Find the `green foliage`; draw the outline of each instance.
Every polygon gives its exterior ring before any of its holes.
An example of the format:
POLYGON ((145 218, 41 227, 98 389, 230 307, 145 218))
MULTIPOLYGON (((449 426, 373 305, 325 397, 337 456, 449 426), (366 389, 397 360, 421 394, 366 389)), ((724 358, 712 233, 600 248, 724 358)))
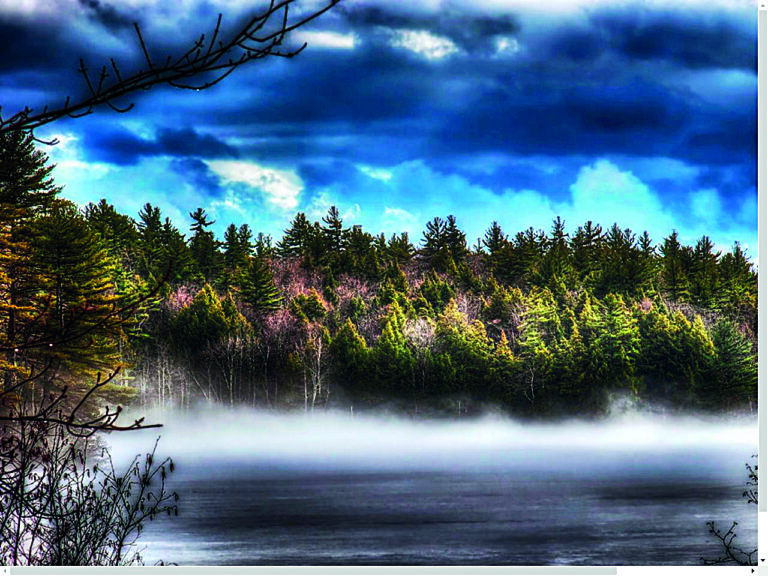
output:
POLYGON ((478 321, 470 322, 465 315, 458 310, 455 300, 451 300, 437 319, 437 348, 451 359, 451 367, 448 373, 443 375, 445 386, 452 391, 472 391, 481 396, 487 396, 490 377, 489 368, 492 364, 494 350, 493 343, 487 335, 484 325, 478 321))
POLYGON ((258 312, 268 312, 276 310, 281 306, 282 298, 280 291, 275 284, 274 277, 268 262, 258 257, 251 260, 246 271, 240 277, 240 292, 242 301, 258 312))
POLYGON ((298 213, 287 230, 285 230, 283 238, 278 244, 277 248, 278 254, 284 257, 299 257, 303 256, 308 248, 311 231, 311 225, 304 213, 298 213))
POLYGON ((32 135, 23 131, 13 131, 0 135, 0 204, 14 206, 19 210, 22 219, 38 215, 44 213, 61 189, 54 185, 51 175, 54 166, 48 163, 47 154, 35 148, 35 141, 32 135))
POLYGON ((710 372, 699 387, 699 396, 703 404, 709 408, 734 408, 746 402, 754 404, 757 399, 757 358, 748 339, 730 320, 719 320, 712 329, 711 336, 715 351, 715 358, 710 372))
POLYGON ((330 351, 334 360, 334 371, 338 379, 343 383, 348 384, 354 388, 364 388, 369 375, 369 350, 364 339, 359 334, 353 322, 348 318, 333 338, 330 345, 330 351))
POLYGON ((437 217, 427 223, 422 242, 423 246, 422 252, 429 260, 432 268, 440 272, 453 272, 456 264, 464 260, 468 253, 465 234, 458 228, 454 215, 448 215, 447 220, 437 217))
POLYGON ((638 324, 642 344, 637 367, 638 373, 642 375, 647 393, 651 397, 659 397, 683 405, 690 402, 694 388, 701 385, 708 376, 715 353, 714 345, 699 315, 691 323, 681 312, 671 312, 663 305, 653 305, 650 310, 639 313, 638 324))
MULTIPOLYGON (((692 247, 683 245, 674 231, 657 247, 646 232, 638 235, 615 224, 606 230, 589 220, 570 236, 561 218, 556 218, 549 233, 531 228, 509 236, 494 221, 471 253, 454 217, 431 219, 417 250, 406 233, 374 236, 358 225, 345 229, 338 209, 332 207, 320 222, 310 222, 303 213, 297 214, 276 247, 271 238, 244 225, 227 227, 220 242, 204 209, 193 211, 189 241, 158 208, 146 203, 135 222, 104 201, 87 206, 81 215, 70 203, 58 202, 42 155, 17 174, 0 163, 0 310, 0 342, 9 343, 23 333, 51 331, 95 322, 116 304, 136 299, 167 273, 169 279, 157 299, 143 302, 135 323, 106 326, 87 343, 88 354, 71 353, 73 370, 89 370, 157 349, 170 375, 177 357, 184 359, 188 377, 212 398, 263 398, 270 406, 302 399, 308 408, 329 401, 332 382, 340 382, 354 398, 375 401, 377 395, 409 400, 416 411, 423 400, 445 396, 495 402, 525 414, 600 413, 611 393, 620 391, 681 406, 739 409, 754 401, 754 343, 757 326, 757 277, 750 260, 738 244, 729 253, 719 254, 705 235, 692 247), (226 390, 216 392, 216 378, 224 378, 226 390), (296 294, 284 308, 282 294, 296 294), (47 306, 39 321, 34 315, 47 306)), ((7 374, 28 370, 8 354, 0 362, 7 374)), ((30 153, 27 142, 14 143, 30 153)))
POLYGON ((322 297, 314 288, 307 293, 298 294, 291 302, 290 307, 291 311, 296 317, 305 322, 316 322, 321 320, 326 316, 328 309, 325 302, 322 297))
POLYGON ((219 249, 220 243, 216 241, 214 234, 208 229, 215 221, 208 220, 205 210, 199 208, 188 215, 194 220, 190 228, 193 234, 189 242, 189 248, 196 272, 207 282, 211 282, 217 278, 222 266, 222 258, 219 249))
POLYGON ((38 288, 47 295, 45 332, 66 343, 54 347, 53 353, 74 369, 96 371, 107 368, 119 362, 117 342, 122 336, 122 326, 116 322, 103 322, 119 304, 114 292, 111 270, 116 264, 101 247, 98 238, 73 203, 55 199, 46 215, 35 220, 32 263, 38 288), (87 342, 76 335, 88 332, 87 342))
POLYGON ((383 330, 371 351, 372 370, 376 382, 381 389, 390 392, 413 390, 415 363, 404 332, 405 324, 405 317, 399 305, 395 302, 389 306, 387 313, 383 319, 383 330))
POLYGON ((456 292, 448 282, 440 278, 434 270, 430 270, 419 289, 420 294, 428 305, 431 312, 438 314, 442 312, 452 298, 456 297, 456 292))
POLYGON ((690 297, 690 282, 689 277, 692 252, 690 248, 681 245, 678 238, 678 234, 675 230, 670 236, 665 239, 661 249, 662 257, 661 285, 672 301, 688 301, 690 297))
POLYGON ((189 305, 181 310, 172 321, 171 328, 171 339, 175 348, 188 354, 194 354, 204 351, 206 347, 218 342, 229 332, 230 324, 225 313, 221 300, 209 284, 205 284, 201 290, 194 297, 189 305))

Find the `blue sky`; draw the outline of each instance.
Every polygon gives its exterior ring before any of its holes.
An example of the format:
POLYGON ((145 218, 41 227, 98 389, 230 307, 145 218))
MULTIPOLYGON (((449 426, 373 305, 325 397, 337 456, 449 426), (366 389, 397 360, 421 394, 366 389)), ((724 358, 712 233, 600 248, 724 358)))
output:
MULTIPOLYGON (((57 164, 55 177, 67 196, 80 204, 105 198, 133 217, 146 201, 158 206, 187 232, 190 212, 200 205, 214 218, 219 235, 229 223, 244 224, 279 238, 298 210, 317 220, 336 204, 347 225, 360 224, 373 233, 408 231, 418 241, 427 220, 453 213, 472 244, 495 219, 510 234, 531 226, 548 230, 555 215, 563 217, 570 232, 587 220, 648 231, 658 243, 675 228, 688 244, 707 233, 722 250, 739 240, 753 257, 757 256, 756 141, 756 3, 746 0, 616 2, 565 0, 527 2, 512 0, 342 0, 342 4, 293 35, 291 43, 308 42, 308 48, 294 60, 270 59, 250 63, 212 89, 200 93, 161 88, 134 97, 135 109, 124 116, 106 110, 83 119, 61 121, 40 130, 38 136, 58 136, 60 144, 46 150, 57 164)), ((223 14, 224 28, 241 20, 252 1, 193 0, 170 3, 151 0, 32 0, 21 2, 0 1, 0 101, 6 114, 26 105, 55 104, 83 90, 76 70, 80 56, 94 69, 114 57, 126 73, 139 63, 132 23, 137 20, 157 56, 179 52, 223 14)), ((310 9, 321 0, 297 0, 298 9, 310 9)))

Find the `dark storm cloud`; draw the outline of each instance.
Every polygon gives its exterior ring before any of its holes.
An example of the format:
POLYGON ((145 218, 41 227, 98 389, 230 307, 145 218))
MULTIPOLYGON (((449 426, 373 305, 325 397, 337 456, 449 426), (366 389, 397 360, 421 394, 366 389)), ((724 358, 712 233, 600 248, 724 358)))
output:
POLYGON ((173 158, 169 165, 171 170, 180 175, 184 180, 188 182, 197 190, 202 192, 207 196, 213 198, 218 198, 223 197, 224 192, 221 186, 220 180, 210 169, 207 164, 198 158, 188 157, 173 158))
POLYGON ((623 62, 652 62, 661 61, 692 70, 708 68, 756 70, 756 18, 738 18, 715 12, 650 11, 639 6, 625 9, 593 12, 587 23, 560 26, 546 34, 541 43, 550 57, 579 61, 590 60, 609 54, 619 55, 623 62))
MULTIPOLYGON (((356 35, 355 50, 313 49, 311 44, 296 60, 267 59, 244 66, 215 89, 199 94, 160 89, 131 98, 137 105, 129 116, 148 126, 191 126, 185 129, 159 130, 154 140, 109 127, 114 115, 107 113, 81 130, 88 157, 118 164, 133 164, 144 156, 165 155, 186 159, 237 156, 234 146, 201 132, 201 128, 243 139, 240 156, 295 167, 310 187, 329 186, 334 179, 353 179, 355 162, 388 166, 416 158, 447 169, 456 158, 486 154, 584 159, 614 155, 675 158, 698 165, 727 165, 738 182, 752 181, 756 107, 703 101, 685 82, 686 75, 712 69, 753 73, 755 56, 754 16, 710 10, 591 9, 586 18, 528 17, 521 13, 495 17, 459 10, 454 3, 435 13, 418 12, 407 3, 391 3, 380 9, 348 3, 343 3, 310 27, 356 35), (463 50, 446 59, 430 61, 413 52, 392 46, 390 30, 423 30, 449 38, 463 50), (511 35, 520 43, 520 53, 495 54, 497 38, 511 35)), ((82 54, 96 67, 108 56, 97 49, 104 37, 76 38, 64 20, 36 23, 0 22, 0 70, 24 70, 26 86, 33 87, 41 72, 65 76, 82 88, 75 67, 82 54)), ((183 34, 176 35, 147 19, 147 40, 159 55, 177 52, 175 47, 211 27, 210 6, 202 2, 181 17, 183 34)), ((470 180, 498 190, 503 186, 548 190, 535 168, 509 166, 467 173, 470 180)), ((79 0, 85 9, 78 12, 111 38, 140 14, 127 14, 104 0, 79 0)), ((565 186, 578 168, 569 164, 557 186, 565 186)), ((127 71, 142 62, 135 56, 120 61, 127 71)), ((204 178, 204 165, 188 164, 190 172, 204 178)), ((137 48, 125 32, 126 50, 137 48)), ((225 16, 225 24, 236 22, 238 17, 225 16)), ((0 78, 8 87, 10 74, 0 78)))
MULTIPOLYGON (((277 145, 273 152, 301 155, 345 153, 366 162, 397 162, 407 153, 436 162, 444 154, 506 153, 516 155, 588 155, 625 154, 679 157, 702 162, 730 162, 747 151, 755 118, 755 109, 721 110, 698 99, 686 88, 675 89, 638 73, 608 69, 587 77, 577 74, 577 65, 569 69, 572 75, 564 74, 562 64, 546 62, 527 68, 513 64, 493 69, 479 62, 470 69, 460 60, 435 67, 422 60, 398 57, 394 50, 365 48, 331 58, 313 52, 296 61, 293 73, 277 84, 267 75, 256 76, 267 89, 255 89, 251 107, 230 107, 223 100, 210 108, 212 120, 256 132, 263 138, 258 145, 262 152, 269 153, 269 140, 277 145), (585 78, 573 83, 572 78, 585 78)), ((245 87, 252 80, 244 75, 238 81, 245 87)))
POLYGON ((137 20, 136 15, 127 14, 119 10, 112 5, 98 0, 78 0, 79 4, 85 9, 88 17, 96 21, 109 30, 115 31, 126 28, 132 28, 135 21, 137 20))
POLYGON ((343 160, 333 160, 329 162, 306 162, 302 163, 297 166, 297 173, 307 187, 311 189, 320 188, 331 185, 339 181, 351 181, 359 176, 359 171, 351 162, 343 160))
POLYGON ((593 19, 600 31, 607 32, 612 47, 630 59, 645 60, 668 60, 690 69, 713 68, 735 68, 756 70, 756 20, 741 20, 737 22, 720 15, 714 15, 709 18, 698 18, 682 13, 662 13, 630 14, 609 12, 593 19))
POLYGON ((222 141, 210 135, 200 134, 190 128, 159 130, 156 139, 143 138, 127 130, 126 129, 94 130, 87 132, 84 141, 88 156, 93 160, 122 165, 135 164, 142 157, 159 155, 185 157, 234 157, 239 154, 236 150, 222 141))
POLYGON ((58 24, 47 21, 43 21, 33 24, 26 22, 14 22, 0 19, 0 72, 23 70, 48 71, 58 69, 65 65, 75 69, 77 61, 75 57, 76 52, 70 44, 66 41, 64 31, 58 24))

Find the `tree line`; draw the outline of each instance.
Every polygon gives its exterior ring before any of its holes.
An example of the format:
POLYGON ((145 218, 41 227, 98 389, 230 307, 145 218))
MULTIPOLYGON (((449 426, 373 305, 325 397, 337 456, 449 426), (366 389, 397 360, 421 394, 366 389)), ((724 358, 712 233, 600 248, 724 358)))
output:
POLYGON ((55 364, 48 381, 77 384, 83 376, 123 365, 121 379, 99 393, 122 403, 136 397, 142 402, 185 406, 202 399, 220 403, 277 407, 390 406, 413 412, 468 413, 493 404, 520 415, 600 414, 616 394, 686 409, 749 410, 756 400, 757 275, 740 244, 722 254, 705 235, 692 246, 683 244, 675 230, 656 244, 647 233, 587 222, 569 233, 563 220, 557 217, 548 231, 530 228, 510 235, 495 221, 472 248, 454 216, 433 218, 415 242, 406 234, 373 234, 358 226, 346 226, 335 206, 318 222, 299 212, 279 240, 232 223, 218 239, 203 208, 190 210, 189 231, 182 231, 157 207, 147 203, 134 218, 120 213, 105 200, 79 208, 61 197, 45 155, 35 149, 30 138, 18 134, 5 137, 0 169, 17 185, 3 187, 0 205, 0 338, 9 343, 25 338, 58 343, 17 354, 10 350, 2 360, 6 385, 45 362, 55 364), (122 322, 102 322, 112 311, 136 301, 122 322), (160 291, 145 298, 160 283, 160 291))

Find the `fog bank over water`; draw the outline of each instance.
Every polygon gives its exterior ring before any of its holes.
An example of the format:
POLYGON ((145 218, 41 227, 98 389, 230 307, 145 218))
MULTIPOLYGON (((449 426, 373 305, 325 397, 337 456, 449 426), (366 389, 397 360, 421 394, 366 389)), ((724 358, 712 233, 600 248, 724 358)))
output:
POLYGON ((628 413, 593 422, 529 423, 498 416, 461 420, 413 420, 406 417, 362 415, 341 412, 285 413, 239 408, 204 407, 190 412, 146 412, 146 422, 163 422, 164 428, 113 434, 108 439, 115 463, 124 463, 134 455, 148 451, 160 435, 158 454, 172 456, 181 474, 215 473, 232 474, 239 468, 258 466, 261 471, 300 470, 453 470, 462 471, 507 469, 563 473, 576 476, 601 471, 612 474, 656 474, 675 475, 700 474, 730 477, 742 477, 744 464, 757 449, 757 418, 705 418, 692 416, 628 413))

